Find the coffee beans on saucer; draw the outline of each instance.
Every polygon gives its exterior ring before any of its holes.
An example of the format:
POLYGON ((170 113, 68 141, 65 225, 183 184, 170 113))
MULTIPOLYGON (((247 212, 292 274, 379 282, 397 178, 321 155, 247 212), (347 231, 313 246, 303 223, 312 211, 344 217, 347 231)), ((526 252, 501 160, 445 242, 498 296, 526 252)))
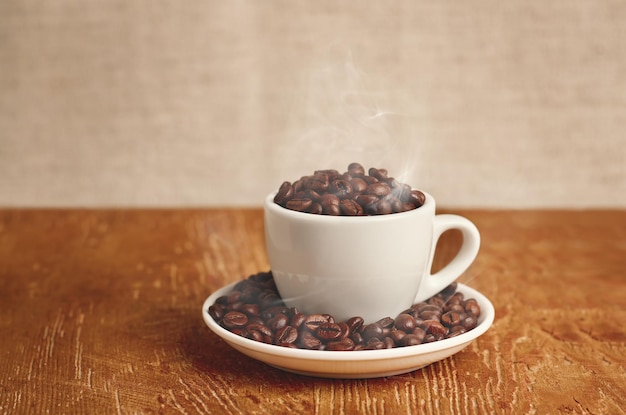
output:
POLYGON ((257 341, 284 347, 314 350, 348 351, 385 349, 423 344, 450 338, 466 332, 476 327, 481 310, 476 300, 472 298, 466 299, 462 293, 456 291, 457 284, 453 283, 426 301, 415 304, 395 317, 384 317, 375 322, 365 322, 360 316, 355 316, 345 321, 336 321, 330 314, 316 314, 306 315, 293 308, 288 308, 279 297, 271 271, 254 274, 236 284, 232 292, 219 298, 208 309, 210 316, 222 327, 240 336, 257 341))
POLYGON ((404 184, 389 176, 386 169, 369 168, 367 172, 360 163, 350 163, 346 172, 342 173, 334 169, 316 170, 312 175, 304 176, 292 183, 288 181, 283 182, 279 188, 274 198, 274 202, 285 208, 302 212, 338 216, 362 216, 387 214, 403 212, 418 208, 424 203, 425 196, 421 191, 412 189, 408 184, 404 184))

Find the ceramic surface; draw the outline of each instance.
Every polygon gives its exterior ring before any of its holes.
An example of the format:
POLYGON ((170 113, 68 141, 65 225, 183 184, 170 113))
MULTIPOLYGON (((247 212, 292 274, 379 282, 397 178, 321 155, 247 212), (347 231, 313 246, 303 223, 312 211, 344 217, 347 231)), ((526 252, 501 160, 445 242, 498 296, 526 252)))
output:
POLYGON ((435 198, 426 193, 423 206, 406 212, 383 215, 357 217, 318 215, 290 210, 273 203, 274 193, 266 197, 264 205, 265 235, 267 253, 275 282, 283 300, 288 306, 297 308, 307 314, 330 313, 339 321, 359 314, 368 322, 376 320, 385 313, 396 315, 413 304, 430 297, 458 278, 474 260, 479 250, 480 236, 475 226, 467 219, 457 215, 435 215, 435 198), (451 229, 459 229, 463 234, 463 246, 455 258, 445 267, 431 276, 430 270, 437 241, 442 233, 451 229))

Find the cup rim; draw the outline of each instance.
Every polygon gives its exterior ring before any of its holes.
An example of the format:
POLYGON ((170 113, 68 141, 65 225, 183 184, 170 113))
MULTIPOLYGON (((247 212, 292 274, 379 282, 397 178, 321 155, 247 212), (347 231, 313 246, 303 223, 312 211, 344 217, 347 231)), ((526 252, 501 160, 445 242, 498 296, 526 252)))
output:
POLYGON ((265 197, 264 204, 265 210, 269 210, 277 214, 300 220, 321 221, 333 221, 337 222, 348 221, 362 221, 366 220, 371 222, 376 221, 386 221, 411 215, 418 215, 429 210, 430 206, 434 210, 435 201, 432 195, 424 191, 420 190, 425 196, 424 204, 418 208, 407 211, 388 214, 358 216, 336 215, 338 216, 331 215, 315 214, 288 209, 274 202, 274 198, 277 192, 275 191, 271 192, 265 197))

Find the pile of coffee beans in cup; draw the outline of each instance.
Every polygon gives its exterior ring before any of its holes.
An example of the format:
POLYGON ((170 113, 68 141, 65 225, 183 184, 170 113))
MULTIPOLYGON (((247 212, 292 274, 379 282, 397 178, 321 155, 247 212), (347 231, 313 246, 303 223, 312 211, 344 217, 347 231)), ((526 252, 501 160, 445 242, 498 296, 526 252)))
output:
POLYGON ((412 189, 408 184, 402 183, 389 176, 386 169, 370 167, 367 172, 361 164, 355 162, 350 164, 344 174, 334 169, 317 170, 311 175, 302 177, 292 183, 288 181, 283 182, 274 198, 274 202, 285 208, 302 212, 338 216, 362 216, 387 214, 403 212, 418 208, 424 204, 425 196, 421 191, 412 189))
POLYGON ((374 350, 417 345, 446 339, 462 334, 476 327, 481 312, 479 304, 474 298, 465 299, 463 294, 456 290, 457 284, 453 283, 434 296, 423 302, 415 304, 395 317, 384 317, 377 321, 366 324, 362 317, 356 316, 344 321, 336 321, 330 314, 318 314, 306 315, 293 308, 289 308, 284 304, 277 291, 271 271, 257 273, 237 283, 229 294, 220 297, 208 308, 208 313, 220 326, 242 337, 269 344, 291 348, 315 350, 343 351, 374 350))

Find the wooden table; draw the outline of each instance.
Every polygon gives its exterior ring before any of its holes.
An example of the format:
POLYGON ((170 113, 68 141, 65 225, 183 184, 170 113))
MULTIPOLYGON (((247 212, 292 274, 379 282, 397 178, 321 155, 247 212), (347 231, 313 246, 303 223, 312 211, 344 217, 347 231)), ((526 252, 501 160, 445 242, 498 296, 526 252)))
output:
MULTIPOLYGON (((459 354, 414 372, 387 378, 360 380, 338 380, 311 378, 282 372, 237 353, 206 327, 201 317, 201 304, 210 293, 228 283, 269 268, 264 248, 262 211, 254 209, 150 210, 0 210, 0 414, 43 413, 235 413, 388 413, 532 413, 543 414, 568 413, 620 414, 626 406, 626 211, 456 211, 476 222, 484 241, 477 261, 459 280, 483 292, 496 306, 496 319, 491 329, 459 354)), ((440 263, 455 249, 454 236, 441 241, 440 263)))

